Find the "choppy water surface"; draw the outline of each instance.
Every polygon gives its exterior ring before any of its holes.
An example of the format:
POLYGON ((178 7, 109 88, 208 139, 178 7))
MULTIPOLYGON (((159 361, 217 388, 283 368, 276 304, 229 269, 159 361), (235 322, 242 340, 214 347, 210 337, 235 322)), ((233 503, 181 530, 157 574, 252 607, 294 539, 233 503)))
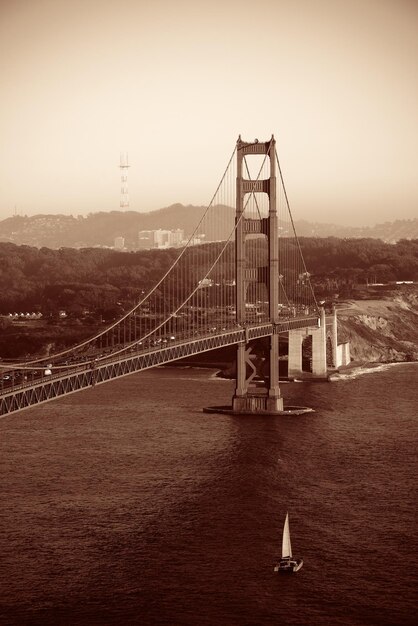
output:
POLYGON ((414 623, 416 614, 417 552, 416 508, 418 371, 417 363, 390 367, 333 383, 290 383, 281 387, 287 403, 312 406, 317 412, 296 417, 237 417, 201 413, 203 405, 229 404, 234 383, 214 378, 210 370, 167 368, 145 372, 0 420, 1 487, 0 502, 0 624, 15 625, 226 625, 377 625, 401 626, 414 623), (304 557, 304 567, 296 576, 283 577, 273 573, 274 557, 279 554, 283 521, 288 509, 294 555, 304 557))

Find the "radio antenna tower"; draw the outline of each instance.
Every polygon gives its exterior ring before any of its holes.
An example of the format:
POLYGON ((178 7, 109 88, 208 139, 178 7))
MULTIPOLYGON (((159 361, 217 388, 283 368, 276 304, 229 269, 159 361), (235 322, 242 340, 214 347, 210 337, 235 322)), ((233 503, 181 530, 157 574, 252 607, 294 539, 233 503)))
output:
POLYGON ((128 161, 128 154, 128 152, 120 153, 120 163, 119 167, 121 171, 121 186, 120 207, 125 209, 129 207, 128 182, 128 170, 129 166, 128 161))

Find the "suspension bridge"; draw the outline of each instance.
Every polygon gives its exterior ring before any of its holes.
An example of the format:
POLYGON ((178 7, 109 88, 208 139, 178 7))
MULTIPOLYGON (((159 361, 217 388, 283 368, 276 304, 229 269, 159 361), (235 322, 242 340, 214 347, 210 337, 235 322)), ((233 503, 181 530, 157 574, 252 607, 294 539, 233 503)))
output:
POLYGON ((211 201, 196 221, 196 226, 186 245, 180 249, 172 265, 146 294, 141 296, 129 312, 90 338, 67 349, 44 356, 11 363, 1 362, 0 415, 3 416, 146 369, 225 346, 237 345, 237 380, 231 410, 236 413, 279 413, 284 411, 279 382, 279 334, 289 334, 289 372, 296 373, 301 367, 301 341, 307 335, 312 336, 312 372, 326 374, 325 317, 316 300, 296 233, 273 136, 268 142, 245 142, 239 138, 211 201), (264 340, 263 378, 260 386, 253 350, 254 340, 264 340))

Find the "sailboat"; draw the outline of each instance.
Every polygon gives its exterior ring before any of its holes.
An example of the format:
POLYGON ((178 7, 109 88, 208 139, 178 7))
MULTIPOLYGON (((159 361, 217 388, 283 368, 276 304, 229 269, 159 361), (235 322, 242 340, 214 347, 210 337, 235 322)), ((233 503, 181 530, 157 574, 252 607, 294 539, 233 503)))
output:
POLYGON ((303 565, 303 559, 296 559, 292 556, 292 552, 290 536, 289 523, 289 516, 287 512, 286 515, 283 531, 282 548, 282 556, 279 562, 275 565, 274 570, 275 572, 286 573, 291 573, 299 571, 303 565))

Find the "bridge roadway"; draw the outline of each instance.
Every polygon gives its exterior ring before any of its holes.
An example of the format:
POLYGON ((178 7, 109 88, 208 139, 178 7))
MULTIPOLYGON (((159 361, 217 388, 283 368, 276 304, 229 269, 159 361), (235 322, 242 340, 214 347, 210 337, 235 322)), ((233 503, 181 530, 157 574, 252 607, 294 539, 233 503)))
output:
POLYGON ((219 333, 195 338, 174 341, 162 346, 137 349, 124 352, 116 356, 109 355, 75 364, 61 372, 52 368, 50 375, 44 375, 32 381, 25 381, 3 388, 0 392, 0 416, 5 416, 57 398, 143 370, 159 366, 189 356, 226 346, 240 343, 299 328, 314 327, 319 326, 319 317, 315 315, 281 321, 277 324, 265 323, 248 325, 225 330, 219 333))

